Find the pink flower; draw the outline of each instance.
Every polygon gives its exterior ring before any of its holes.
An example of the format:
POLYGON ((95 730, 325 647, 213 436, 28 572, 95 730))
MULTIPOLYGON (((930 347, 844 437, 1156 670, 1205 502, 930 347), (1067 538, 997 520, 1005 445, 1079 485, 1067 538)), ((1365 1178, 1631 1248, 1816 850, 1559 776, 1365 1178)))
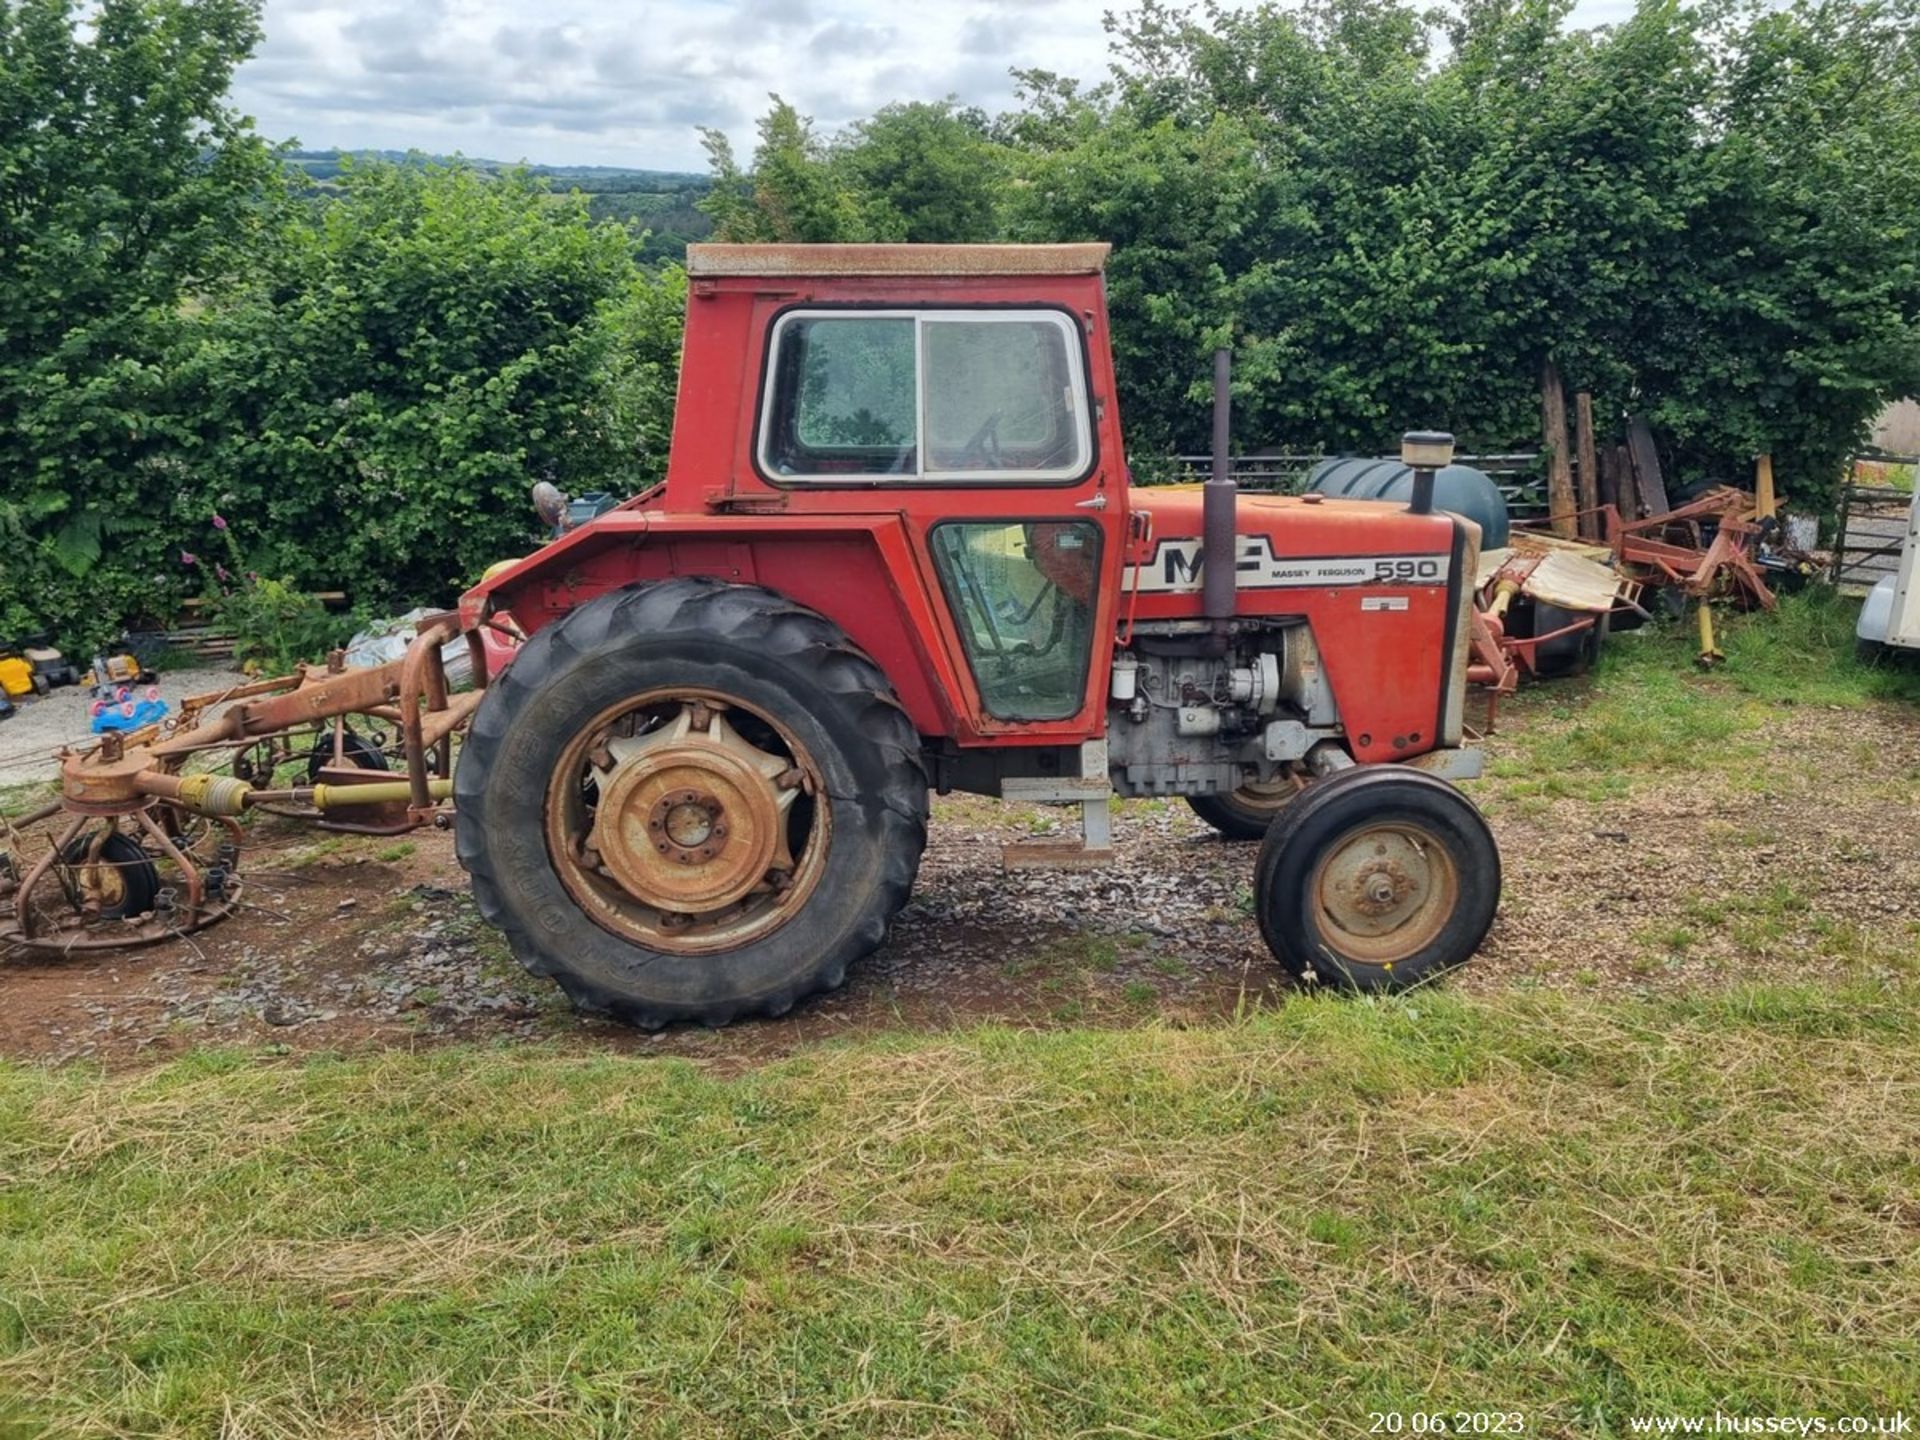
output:
POLYGON ((216 563, 215 569, 218 579, 222 582, 226 582, 231 578, 229 574, 222 565, 216 563))
POLYGON ((198 564, 197 556, 183 549, 180 553, 180 558, 182 565, 191 566, 198 564))
POLYGON ((220 514, 216 513, 212 517, 212 523, 217 530, 225 531, 228 527, 228 523, 220 514))

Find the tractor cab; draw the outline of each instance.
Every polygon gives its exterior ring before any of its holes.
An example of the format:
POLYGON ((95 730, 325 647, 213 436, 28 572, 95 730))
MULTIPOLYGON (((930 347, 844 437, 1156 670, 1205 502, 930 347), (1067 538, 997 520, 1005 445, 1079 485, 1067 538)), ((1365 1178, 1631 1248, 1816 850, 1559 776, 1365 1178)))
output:
POLYGON ((1227 837, 1265 839, 1256 885, 1270 944, 1295 972, 1359 988, 1400 985, 1467 958, 1491 920, 1499 868, 1484 822, 1447 780, 1476 773, 1461 721, 1477 529, 1425 506, 1236 494, 1223 475, 1204 487, 1130 487, 1102 281, 1106 245, 1026 246, 694 246, 672 450, 663 483, 491 574, 461 601, 469 628, 507 627, 526 640, 482 706, 457 777, 461 846, 482 902, 527 959, 585 1004, 649 1024, 778 1009, 840 977, 905 898, 924 838, 930 786, 1083 808, 1083 861, 1106 853, 1111 796, 1180 795, 1227 837))

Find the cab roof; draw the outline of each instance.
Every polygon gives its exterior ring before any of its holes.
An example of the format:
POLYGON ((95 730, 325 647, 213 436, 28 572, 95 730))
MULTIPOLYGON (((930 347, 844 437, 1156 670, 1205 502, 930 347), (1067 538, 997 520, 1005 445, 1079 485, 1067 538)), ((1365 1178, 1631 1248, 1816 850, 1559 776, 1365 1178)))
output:
POLYGON ((1100 274, 1111 246, 1103 242, 1071 244, 692 244, 687 249, 686 271, 693 277, 948 276, 1052 276, 1100 274))

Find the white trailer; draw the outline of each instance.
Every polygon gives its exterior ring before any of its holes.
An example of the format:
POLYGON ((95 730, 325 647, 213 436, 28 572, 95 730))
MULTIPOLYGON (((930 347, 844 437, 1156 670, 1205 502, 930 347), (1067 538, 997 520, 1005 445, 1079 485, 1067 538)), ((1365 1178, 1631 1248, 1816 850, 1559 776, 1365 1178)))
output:
POLYGON ((1920 492, 1918 488, 1908 516, 1907 529, 1896 571, 1878 580, 1865 602, 1855 630, 1863 647, 1920 650, 1920 492))

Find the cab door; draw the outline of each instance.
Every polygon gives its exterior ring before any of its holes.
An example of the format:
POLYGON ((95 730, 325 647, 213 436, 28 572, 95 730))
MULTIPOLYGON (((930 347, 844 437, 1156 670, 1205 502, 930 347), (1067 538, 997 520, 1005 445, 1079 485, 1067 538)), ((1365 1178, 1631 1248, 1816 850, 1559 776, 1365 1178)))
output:
POLYGON ((1085 316, 1061 307, 1017 303, 896 309, 795 307, 777 320, 763 462, 774 474, 910 490, 901 511, 942 624, 941 642, 972 693, 962 696, 961 727, 979 737, 1019 732, 1038 739, 1080 739, 1102 732, 1126 507, 1118 458, 1101 455, 1085 316))

